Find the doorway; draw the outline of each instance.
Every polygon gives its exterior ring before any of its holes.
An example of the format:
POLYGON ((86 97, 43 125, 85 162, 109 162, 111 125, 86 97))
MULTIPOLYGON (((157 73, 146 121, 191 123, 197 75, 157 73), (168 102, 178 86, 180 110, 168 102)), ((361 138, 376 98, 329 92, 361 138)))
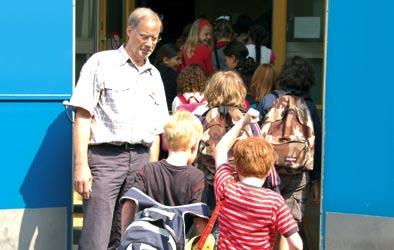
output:
MULTIPOLYGON (((233 24, 240 14, 247 14, 254 20, 265 24, 269 29, 271 47, 278 56, 275 65, 278 70, 286 58, 296 55, 300 55, 310 60, 315 67, 316 77, 316 84, 311 94, 321 115, 323 111, 324 87, 324 47, 326 0, 245 0, 241 2, 234 0, 210 0, 188 1, 176 0, 170 1, 148 0, 123 0, 119 1, 101 0, 97 1, 91 0, 76 1, 76 55, 75 72, 77 80, 82 66, 89 56, 98 51, 115 48, 125 42, 125 33, 128 15, 135 7, 150 7, 159 14, 163 21, 164 28, 162 34, 162 40, 157 46, 169 42, 174 42, 182 33, 183 28, 198 17, 205 17, 212 20, 221 15, 229 15, 233 24)), ((320 207, 308 202, 305 216, 304 239, 306 243, 305 249, 319 249, 320 239, 320 207)), ((74 244, 76 244, 82 222, 81 199, 75 194, 74 205, 74 244)))

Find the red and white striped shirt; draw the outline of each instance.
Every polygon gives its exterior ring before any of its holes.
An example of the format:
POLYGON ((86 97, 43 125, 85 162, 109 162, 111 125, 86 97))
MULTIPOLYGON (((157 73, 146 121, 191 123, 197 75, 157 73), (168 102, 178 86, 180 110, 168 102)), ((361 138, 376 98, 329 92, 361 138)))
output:
POLYGON ((265 188, 254 187, 241 182, 233 176, 233 171, 226 163, 217 170, 215 177, 215 191, 216 197, 220 197, 224 196, 223 204, 219 215, 219 240, 218 245, 220 249, 273 249, 276 235, 277 232, 287 237, 298 231, 298 227, 281 195, 265 188), (232 178, 235 182, 227 182, 232 178))

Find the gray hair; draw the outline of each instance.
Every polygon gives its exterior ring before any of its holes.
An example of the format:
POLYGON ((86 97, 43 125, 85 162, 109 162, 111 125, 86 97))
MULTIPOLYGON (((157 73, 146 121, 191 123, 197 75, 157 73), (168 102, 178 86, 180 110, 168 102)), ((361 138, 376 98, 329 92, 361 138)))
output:
POLYGON ((149 8, 142 7, 138 7, 140 8, 136 8, 133 12, 132 11, 128 18, 128 25, 132 27, 132 28, 136 28, 142 20, 152 20, 156 22, 160 25, 160 31, 162 31, 162 22, 158 14, 149 8))

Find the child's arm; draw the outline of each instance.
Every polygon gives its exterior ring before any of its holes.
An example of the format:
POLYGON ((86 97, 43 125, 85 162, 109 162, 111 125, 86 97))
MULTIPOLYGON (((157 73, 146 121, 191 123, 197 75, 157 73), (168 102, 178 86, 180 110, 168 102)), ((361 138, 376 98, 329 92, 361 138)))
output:
POLYGON ((160 135, 155 135, 154 140, 150 148, 150 162, 154 162, 159 160, 160 148, 160 144, 161 140, 160 139, 160 135))
POLYGON ((295 233, 286 238, 289 248, 289 250, 302 250, 303 248, 303 243, 301 238, 299 234, 297 233, 295 233))
POLYGON ((209 220, 204 218, 198 217, 196 216, 193 220, 193 221, 196 231, 197 234, 202 234, 206 225, 207 225, 208 221, 209 220))
POLYGON ((259 117, 259 113, 258 111, 253 109, 249 109, 245 116, 240 119, 222 138, 219 142, 216 147, 216 151, 215 164, 216 168, 217 168, 228 161, 228 151, 230 150, 239 134, 244 126, 250 123, 253 123, 258 121, 259 117))
POLYGON ((123 238, 125 231, 127 228, 134 220, 135 213, 136 209, 136 205, 134 201, 132 200, 125 200, 123 204, 122 203, 121 214, 121 238, 123 238))

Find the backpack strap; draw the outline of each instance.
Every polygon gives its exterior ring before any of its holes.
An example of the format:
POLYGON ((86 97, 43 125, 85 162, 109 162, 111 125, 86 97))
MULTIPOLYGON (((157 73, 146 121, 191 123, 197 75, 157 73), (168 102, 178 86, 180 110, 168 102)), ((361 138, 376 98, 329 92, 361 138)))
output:
POLYGON ((133 200, 137 206, 139 211, 143 210, 143 209, 152 207, 156 205, 161 205, 149 196, 147 195, 137 188, 132 187, 120 200, 120 201, 125 200, 133 200))
POLYGON ((200 104, 203 103, 205 100, 205 98, 203 98, 200 100, 199 100, 194 96, 189 97, 187 100, 189 104, 190 102, 190 100, 193 99, 196 101, 194 102, 200 104))
MULTIPOLYGON (((222 206, 222 202, 224 199, 225 198, 223 194, 219 199, 217 199, 215 208, 212 213, 210 218, 201 235, 197 244, 197 248, 198 250, 202 250, 207 239, 210 233, 211 233, 216 221, 222 206)), ((235 182, 235 180, 231 178, 224 183, 224 186, 228 186, 227 185, 235 182)))
POLYGON ((258 104, 256 108, 260 113, 260 126, 264 119, 266 114, 272 106, 275 100, 284 94, 282 92, 278 90, 274 90, 264 97, 258 104))
POLYGON ((220 70, 221 68, 219 60, 218 53, 216 46, 215 45, 214 52, 216 62, 216 66, 217 70, 220 70))
POLYGON ((183 95, 184 94, 178 94, 177 96, 182 103, 185 104, 189 104, 190 103, 189 100, 186 99, 183 95))

